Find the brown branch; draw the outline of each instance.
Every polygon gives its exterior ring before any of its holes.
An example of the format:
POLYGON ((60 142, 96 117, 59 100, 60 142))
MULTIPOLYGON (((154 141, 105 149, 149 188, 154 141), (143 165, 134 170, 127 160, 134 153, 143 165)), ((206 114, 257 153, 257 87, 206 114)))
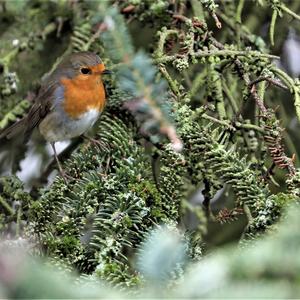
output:
POLYGON ((281 82, 281 81, 265 76, 264 77, 260 77, 250 82, 250 85, 254 85, 260 82, 265 81, 266 81, 274 85, 275 86, 279 87, 285 90, 289 90, 290 89, 281 82))

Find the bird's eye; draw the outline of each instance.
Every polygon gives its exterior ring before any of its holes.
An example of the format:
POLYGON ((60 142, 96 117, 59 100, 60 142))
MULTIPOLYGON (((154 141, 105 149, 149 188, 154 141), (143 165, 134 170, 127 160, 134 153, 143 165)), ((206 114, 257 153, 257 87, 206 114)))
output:
POLYGON ((86 75, 87 74, 91 74, 91 70, 88 68, 82 68, 80 69, 81 73, 86 75))

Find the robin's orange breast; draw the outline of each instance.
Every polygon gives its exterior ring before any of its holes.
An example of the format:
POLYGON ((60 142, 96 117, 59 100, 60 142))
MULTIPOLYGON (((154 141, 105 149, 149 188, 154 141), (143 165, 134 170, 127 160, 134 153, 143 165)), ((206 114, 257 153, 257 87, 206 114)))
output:
POLYGON ((89 76, 86 80, 82 80, 79 76, 71 79, 65 78, 61 79, 61 82, 64 87, 64 95, 63 108, 65 112, 69 117, 74 119, 79 117, 85 113, 90 110, 95 109, 102 112, 105 105, 105 90, 103 84, 99 75, 93 75, 89 76))

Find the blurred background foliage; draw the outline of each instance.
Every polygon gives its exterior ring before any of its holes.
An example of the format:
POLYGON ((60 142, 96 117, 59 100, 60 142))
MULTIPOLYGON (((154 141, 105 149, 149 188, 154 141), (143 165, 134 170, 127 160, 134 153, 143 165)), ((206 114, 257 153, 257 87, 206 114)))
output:
POLYGON ((102 146, 78 139, 60 144, 60 158, 70 178, 67 183, 57 174, 51 151, 37 132, 25 146, 18 140, 2 140, 0 146, 0 226, 3 250, 0 256, 0 297, 151 297, 156 296, 207 297, 276 296, 289 298, 299 295, 298 241, 299 155, 300 82, 299 1, 262 0, 244 1, 183 0, 65 1, 10 1, 0 0, 0 128, 4 128, 25 115, 38 90, 41 80, 64 56, 77 51, 92 51, 100 55, 108 68, 114 70, 114 76, 105 80, 109 103, 99 121, 90 133, 102 146), (47 260, 33 262, 33 258, 47 260), (282 217, 287 225, 279 222, 282 217))

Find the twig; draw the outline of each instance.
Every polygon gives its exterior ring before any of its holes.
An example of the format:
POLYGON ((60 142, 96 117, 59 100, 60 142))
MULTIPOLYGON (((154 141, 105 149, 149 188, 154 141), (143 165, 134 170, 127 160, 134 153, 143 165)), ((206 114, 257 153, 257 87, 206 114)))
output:
POLYGON ((168 82, 170 87, 174 94, 178 97, 181 95, 178 85, 177 81, 172 79, 167 70, 165 66, 161 64, 159 67, 160 72, 161 72, 168 82))
POLYGON ((236 15, 235 19, 237 23, 241 24, 242 23, 241 18, 242 11, 244 6, 244 1, 246 0, 240 0, 237 8, 236 15))
POLYGON ((296 115, 297 113, 298 120, 300 120, 300 94, 299 89, 295 84, 294 80, 287 74, 274 66, 271 69, 271 71, 277 75, 288 87, 290 91, 294 96, 294 104, 296 111, 296 115))
POLYGON ((274 9, 272 15, 270 26, 269 34, 270 40, 271 45, 274 46, 274 37, 275 25, 278 14, 278 13, 277 9, 274 9))
POLYGON ((285 90, 289 90, 290 89, 279 81, 275 79, 269 77, 263 76, 264 77, 260 77, 250 82, 250 85, 254 85, 262 81, 267 81, 272 84, 285 90))
POLYGON ((294 18, 300 21, 300 16, 295 13, 289 9, 289 8, 285 6, 286 5, 282 3, 280 6, 281 9, 288 14, 294 18))
POLYGON ((251 82, 249 74, 246 72, 245 72, 242 64, 240 60, 236 59, 235 62, 235 64, 241 77, 242 77, 249 89, 251 94, 255 100, 260 110, 260 111, 264 116, 267 115, 267 110, 265 106, 264 105, 263 101, 259 96, 255 85, 250 85, 251 82))
POLYGON ((225 126, 231 130, 235 131, 236 130, 231 124, 226 121, 217 119, 204 113, 204 114, 201 115, 202 118, 209 120, 215 123, 217 123, 221 125, 225 126))
MULTIPOLYGON (((255 56, 264 58, 275 59, 279 59, 281 58, 277 56, 259 52, 257 51, 247 51, 229 50, 226 49, 222 50, 213 50, 203 51, 201 50, 194 53, 193 57, 196 58, 215 56, 255 56)), ((182 58, 186 56, 182 54, 175 54, 177 55, 165 56, 158 56, 155 60, 156 63, 164 63, 171 62, 179 58, 182 58)))
POLYGON ((254 130, 260 132, 260 133, 264 133, 265 131, 264 129, 254 124, 244 123, 236 122, 235 125, 236 128, 241 128, 250 130, 254 130))
POLYGON ((239 0, 238 6, 237 8, 235 20, 236 26, 235 25, 236 33, 236 37, 238 49, 242 48, 241 47, 241 23, 242 25, 241 16, 244 5, 244 1, 246 0, 239 0))
POLYGON ((230 104, 235 115, 237 114, 239 110, 236 102, 225 81, 226 80, 222 80, 222 84, 224 92, 229 101, 230 104))
POLYGON ((222 27, 222 25, 219 19, 218 18, 218 17, 215 12, 212 12, 212 16, 215 21, 216 27, 219 29, 223 28, 222 27))

